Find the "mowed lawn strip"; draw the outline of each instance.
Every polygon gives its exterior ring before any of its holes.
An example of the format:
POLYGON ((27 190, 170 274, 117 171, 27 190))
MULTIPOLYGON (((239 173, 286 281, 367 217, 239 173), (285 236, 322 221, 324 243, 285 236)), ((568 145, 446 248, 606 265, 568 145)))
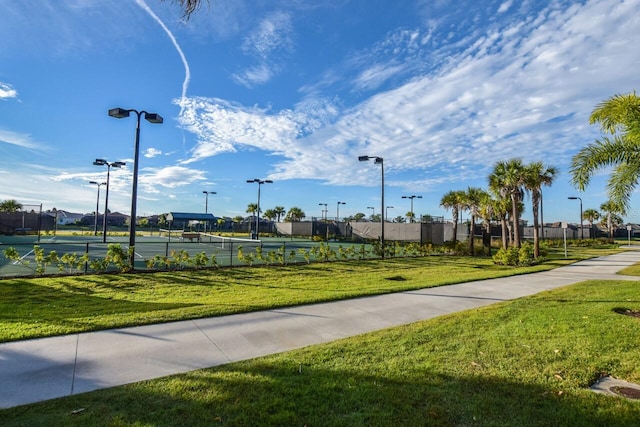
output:
POLYGON ((587 388, 604 373, 632 382, 640 382, 640 319, 618 313, 620 307, 640 310, 639 283, 624 281, 590 281, 525 298, 280 354, 130 385, 0 411, 0 424, 4 426, 93 425, 112 425, 197 426, 201 425, 252 426, 298 425, 317 426, 440 426, 463 425, 486 426, 636 426, 640 417, 640 402, 596 394, 587 388))
POLYGON ((128 274, 116 274, 10 279, 0 280, 0 342, 163 322, 231 314, 417 289, 547 270, 582 258, 613 253, 614 249, 593 249, 579 248, 568 258, 560 257, 537 266, 516 268, 496 265, 486 257, 437 256, 380 260, 319 263, 304 265, 232 268, 208 270, 128 274))

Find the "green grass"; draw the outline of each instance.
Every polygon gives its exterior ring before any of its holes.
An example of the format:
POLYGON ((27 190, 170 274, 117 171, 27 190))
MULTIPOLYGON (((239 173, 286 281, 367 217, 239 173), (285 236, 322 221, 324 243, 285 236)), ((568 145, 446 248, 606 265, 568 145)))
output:
POLYGON ((155 273, 87 275, 62 277, 0 279, 0 342, 128 326, 221 315, 260 310, 431 287, 476 280, 542 271, 582 258, 610 253, 614 250, 596 250, 583 248, 570 253, 570 258, 558 257, 544 264, 532 267, 520 268, 497 266, 488 258, 443 256, 381 260, 320 263, 279 267, 261 267, 155 273))
POLYGON ((615 313, 618 308, 640 309, 637 283, 624 281, 590 281, 525 298, 290 352, 130 385, 0 411, 0 424, 4 426, 92 425, 183 426, 215 425, 236 426, 389 426, 449 426, 453 425, 496 426, 636 426, 640 417, 640 402, 594 394, 587 387, 603 373, 634 382, 640 382, 640 319, 615 313))

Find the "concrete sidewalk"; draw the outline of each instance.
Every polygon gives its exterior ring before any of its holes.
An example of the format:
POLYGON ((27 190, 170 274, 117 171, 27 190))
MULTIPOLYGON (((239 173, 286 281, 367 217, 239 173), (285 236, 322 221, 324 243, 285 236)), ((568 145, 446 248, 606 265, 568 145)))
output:
POLYGON ((628 251, 619 254, 587 260, 546 272, 355 299, 259 312, 94 332, 0 344, 0 408, 5 408, 219 365, 285 351, 427 319, 450 313, 517 298, 591 279, 636 280, 640 278, 615 275, 617 271, 640 261, 640 251, 628 251))

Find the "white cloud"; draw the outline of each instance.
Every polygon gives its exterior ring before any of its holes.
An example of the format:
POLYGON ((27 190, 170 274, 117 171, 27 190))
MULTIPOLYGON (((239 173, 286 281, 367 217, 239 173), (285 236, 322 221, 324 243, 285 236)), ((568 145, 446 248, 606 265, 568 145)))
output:
POLYGON ((150 158, 156 157, 162 154, 162 151, 155 148, 147 148, 144 154, 145 157, 150 158))
POLYGON ((139 178, 139 182, 148 193, 160 193, 158 186, 166 188, 176 188, 197 182, 206 180, 206 172, 201 170, 191 169, 180 166, 171 166, 158 169, 146 168, 139 178))
POLYGON ((42 149, 43 147, 39 144, 32 140, 31 136, 27 134, 23 134, 5 130, 0 129, 0 142, 1 142, 18 146, 25 148, 34 149, 42 149))
POLYGON ((497 13, 504 13, 508 11, 512 5, 513 1, 512 0, 508 0, 504 2, 499 6, 497 13))
POLYGON ((0 82, 0 100, 2 99, 17 98, 18 93, 10 84, 2 82, 0 82))
POLYGON ((294 44, 292 38, 293 29, 290 14, 283 12, 275 12, 270 14, 258 24, 257 28, 246 37, 242 45, 243 52, 256 58, 259 63, 231 76, 238 83, 250 87, 268 82, 278 71, 281 67, 282 57, 292 53, 294 44))
MULTIPOLYGON (((403 171, 437 171, 439 182, 454 182, 462 177, 484 179, 496 158, 516 157, 566 164, 572 153, 586 141, 590 141, 595 130, 586 125, 588 114, 595 104, 612 94, 627 92, 635 88, 619 86, 619 82, 634 81, 639 55, 636 50, 624 48, 640 44, 638 0, 624 2, 593 1, 561 9, 552 7, 537 14, 490 25, 484 30, 457 42, 455 51, 447 41, 437 46, 432 39, 432 27, 428 31, 429 37, 418 31, 402 31, 402 36, 389 35, 380 46, 352 63, 362 67, 355 82, 357 88, 373 87, 411 70, 413 77, 346 110, 339 111, 332 105, 327 116, 313 116, 308 108, 275 112, 255 107, 232 105, 222 100, 202 98, 183 100, 180 124, 197 136, 198 142, 186 163, 245 147, 252 147, 285 157, 269 177, 276 179, 322 179, 332 184, 360 184, 369 182, 377 172, 373 167, 353 166, 358 155, 377 155, 385 158, 385 170, 396 174, 395 185, 410 185, 401 176, 403 171), (362 60, 384 50, 402 59, 402 66, 394 66, 388 55, 375 62, 362 60), (431 68, 423 69, 425 58, 431 58, 431 68), (426 45, 420 44, 419 40, 430 40, 426 45)), ((506 17, 507 3, 502 3, 506 17)))

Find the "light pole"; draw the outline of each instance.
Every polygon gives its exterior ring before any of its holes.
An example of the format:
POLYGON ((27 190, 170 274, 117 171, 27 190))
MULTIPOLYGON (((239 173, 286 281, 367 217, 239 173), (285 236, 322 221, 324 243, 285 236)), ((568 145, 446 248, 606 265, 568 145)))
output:
POLYGON ((371 209, 372 211, 371 218, 372 220, 375 215, 375 208, 370 206, 368 206, 367 209, 371 209))
POLYGON ((340 205, 344 205, 347 203, 345 202, 338 201, 337 203, 336 218, 336 222, 339 222, 339 213, 340 205))
POLYGON ((579 197, 573 196, 568 197, 569 200, 579 200, 580 202, 580 223, 581 235, 581 239, 584 239, 583 226, 583 216, 582 203, 582 199, 579 197))
POLYGON ((131 251, 130 260, 132 270, 134 269, 135 253, 136 212, 137 200, 137 186, 139 163, 139 150, 140 128, 140 118, 143 113, 145 118, 149 123, 159 124, 163 123, 163 119, 159 114, 142 111, 138 111, 134 109, 113 108, 108 111, 109 116, 119 119, 129 117, 131 112, 135 113, 137 117, 135 136, 134 155, 134 165, 132 189, 132 196, 130 217, 129 238, 129 250, 131 251))
POLYGON ((385 217, 388 221, 388 209, 392 209, 395 207, 393 206, 386 206, 385 211, 385 217))
POLYGON ((261 180, 256 178, 256 179, 247 180, 247 183, 257 183, 258 185, 258 192, 257 207, 256 224, 255 239, 258 240, 259 238, 259 223, 260 205, 261 185, 267 183, 273 183, 273 181, 271 180, 261 180))
POLYGON ((119 161, 110 163, 103 159, 96 159, 92 164, 99 166, 107 166, 108 173, 107 174, 106 188, 105 203, 105 208, 103 218, 103 243, 106 243, 107 229, 108 207, 109 188, 110 176, 110 171, 111 167, 119 168, 127 164, 119 161))
MULTIPOLYGON (((208 212, 208 195, 211 194, 217 194, 217 192, 213 191, 202 191, 205 196, 205 214, 209 213, 208 212)), ((204 229, 205 234, 206 232, 206 227, 207 223, 205 222, 204 229)))
POLYGON ((322 210, 321 219, 324 220, 326 219, 327 214, 328 210, 327 207, 327 203, 319 203, 319 206, 324 206, 324 209, 322 210))
POLYGON ((410 195, 412 196, 402 196, 403 199, 410 199, 411 202, 410 207, 411 216, 410 218, 410 222, 414 222, 414 218, 413 201, 416 198, 422 198, 422 196, 410 195))
POLYGON ((360 161, 367 161, 374 158, 374 164, 380 164, 381 168, 381 250, 382 258, 384 258, 384 216, 383 214, 385 205, 384 200, 384 165, 382 157, 372 156, 359 156, 358 159, 360 161))
POLYGON ((106 185, 106 183, 104 182, 100 183, 96 181, 90 181, 90 184, 94 184, 97 185, 97 194, 96 207, 94 225, 94 236, 97 236, 97 232, 98 214, 99 201, 100 193, 100 186, 102 185, 106 185))

